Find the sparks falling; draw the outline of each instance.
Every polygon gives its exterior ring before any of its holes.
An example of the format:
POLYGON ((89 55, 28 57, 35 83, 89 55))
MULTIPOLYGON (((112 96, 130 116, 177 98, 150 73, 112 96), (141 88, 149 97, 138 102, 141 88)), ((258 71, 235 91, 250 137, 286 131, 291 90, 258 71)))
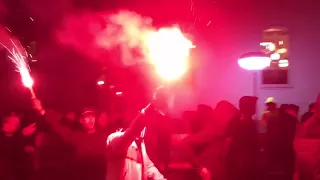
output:
POLYGON ((33 83, 34 83, 32 78, 30 74, 30 69, 26 61, 26 58, 27 54, 25 50, 26 49, 19 50, 19 49, 12 39, 10 39, 10 40, 13 45, 13 46, 12 50, 11 50, 3 44, 1 42, 1 44, 9 53, 9 54, 8 58, 15 64, 16 70, 16 71, 20 73, 21 79, 24 86, 28 88, 33 92, 32 89, 33 83))

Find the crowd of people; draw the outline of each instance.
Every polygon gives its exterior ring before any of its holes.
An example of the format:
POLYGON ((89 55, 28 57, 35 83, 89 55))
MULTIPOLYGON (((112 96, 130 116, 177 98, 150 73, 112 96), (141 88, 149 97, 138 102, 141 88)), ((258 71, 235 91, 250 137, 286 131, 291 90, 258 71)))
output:
POLYGON ((80 113, 71 112, 63 113, 48 109, 42 106, 40 100, 33 99, 35 122, 29 124, 22 127, 23 116, 17 112, 11 112, 2 118, 0 141, 0 176, 2 180, 68 180, 72 179, 83 180, 102 180, 179 179, 231 180, 240 179, 246 180, 273 179, 291 180, 295 178, 302 180, 308 180, 310 172, 300 170, 295 158, 294 143, 296 138, 320 139, 319 123, 320 115, 320 96, 316 102, 310 105, 309 110, 299 118, 299 107, 292 104, 284 104, 280 106, 275 101, 267 101, 265 111, 258 122, 252 118, 256 113, 257 97, 245 96, 240 99, 238 108, 226 101, 219 102, 215 108, 205 105, 198 105, 197 111, 185 111, 179 120, 170 118, 167 114, 167 101, 165 92, 158 91, 149 105, 140 111, 133 111, 118 115, 105 112, 98 112, 91 108, 86 108, 80 113), (266 125, 267 132, 260 134, 258 130, 260 125, 266 125))

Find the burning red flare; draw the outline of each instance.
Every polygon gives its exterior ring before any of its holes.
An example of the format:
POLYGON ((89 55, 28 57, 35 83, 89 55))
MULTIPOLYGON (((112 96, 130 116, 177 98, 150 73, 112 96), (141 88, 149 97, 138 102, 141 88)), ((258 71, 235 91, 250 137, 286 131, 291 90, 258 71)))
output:
POLYGON ((180 78, 188 69, 188 61, 190 49, 194 47, 192 43, 181 31, 177 26, 157 29, 152 26, 152 20, 149 18, 141 16, 133 12, 127 11, 122 11, 118 13, 110 15, 106 13, 92 13, 79 16, 73 16, 66 19, 63 29, 57 33, 59 37, 59 41, 67 45, 71 45, 80 52, 87 53, 89 52, 91 57, 99 57, 101 60, 101 56, 96 54, 95 53, 102 49, 107 49, 120 48, 122 64, 127 66, 134 64, 140 61, 146 61, 149 63, 154 65, 157 73, 162 79, 168 81, 180 78), (78 25, 81 24, 81 32, 73 25, 78 25))

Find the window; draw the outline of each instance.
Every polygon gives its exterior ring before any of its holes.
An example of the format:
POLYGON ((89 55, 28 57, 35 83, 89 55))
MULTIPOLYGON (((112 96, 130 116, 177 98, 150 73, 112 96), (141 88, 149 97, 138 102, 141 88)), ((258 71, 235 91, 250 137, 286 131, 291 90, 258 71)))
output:
POLYGON ((288 69, 282 69, 279 68, 275 69, 266 69, 262 71, 262 84, 267 85, 282 85, 289 84, 288 77, 288 69))

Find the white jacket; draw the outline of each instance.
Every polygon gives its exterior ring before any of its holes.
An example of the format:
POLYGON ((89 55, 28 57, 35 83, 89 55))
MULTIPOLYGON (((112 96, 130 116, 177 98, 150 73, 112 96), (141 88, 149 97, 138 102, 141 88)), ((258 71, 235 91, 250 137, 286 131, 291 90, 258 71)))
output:
POLYGON ((154 180, 166 180, 163 176, 154 165, 147 155, 145 145, 143 141, 137 141, 130 142, 132 138, 132 134, 128 131, 122 132, 116 132, 110 135, 107 140, 107 149, 108 149, 107 153, 108 159, 106 180, 146 180, 150 178, 154 180), (139 149, 139 144, 142 146, 139 149), (142 170, 142 164, 144 165, 142 170))

